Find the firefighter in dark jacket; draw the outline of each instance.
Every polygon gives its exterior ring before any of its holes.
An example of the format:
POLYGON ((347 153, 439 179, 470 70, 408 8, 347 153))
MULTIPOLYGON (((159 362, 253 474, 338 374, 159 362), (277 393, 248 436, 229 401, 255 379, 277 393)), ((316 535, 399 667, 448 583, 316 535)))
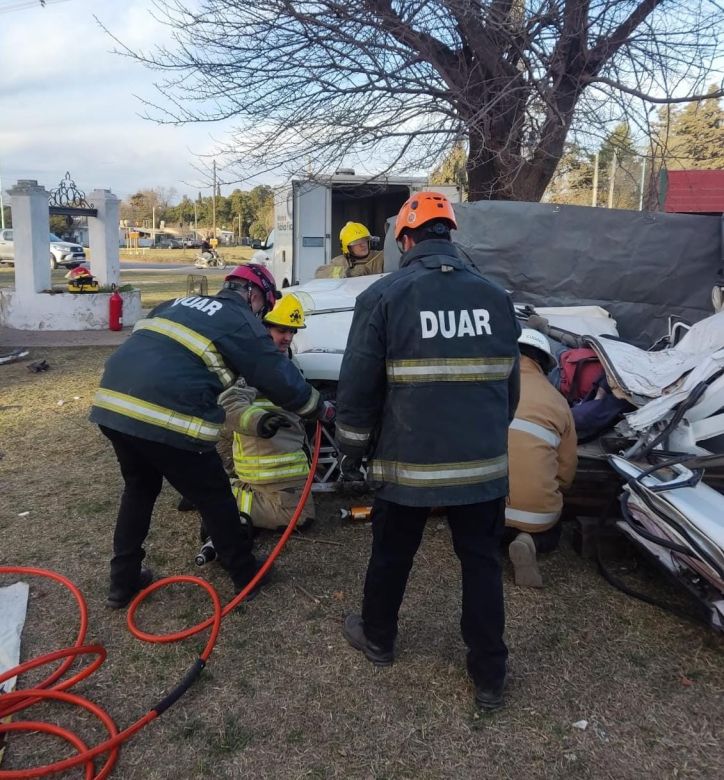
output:
POLYGON ((394 232, 402 253, 399 270, 377 281, 358 297, 341 371, 337 399, 337 437, 343 469, 354 468, 365 454, 371 458, 371 481, 379 485, 372 512, 373 543, 365 581, 362 614, 346 616, 343 632, 350 644, 378 666, 393 663, 399 606, 431 506, 446 507, 454 548, 461 563, 463 586, 461 632, 468 648, 467 667, 475 685, 477 707, 490 710, 502 706, 507 653, 503 639, 504 607, 499 547, 504 525, 504 502, 508 491, 507 448, 509 422, 513 419, 519 395, 519 328, 510 297, 459 256, 450 239, 450 229, 457 227, 452 207, 444 196, 430 191, 413 194, 398 214, 394 232))
POLYGON ((141 568, 153 508, 165 477, 174 488, 197 507, 215 545, 218 557, 239 592, 252 578, 259 567, 253 555, 251 538, 243 531, 236 502, 215 445, 224 422, 224 411, 216 401, 221 392, 234 384, 239 374, 281 407, 308 419, 330 411, 286 356, 279 353, 259 318, 273 308, 278 295, 272 275, 261 265, 251 264, 240 266, 225 278, 224 288, 215 296, 190 296, 164 302, 136 324, 132 336, 109 358, 89 417, 111 441, 125 482, 114 534, 108 607, 122 608, 153 579, 151 570, 141 568))

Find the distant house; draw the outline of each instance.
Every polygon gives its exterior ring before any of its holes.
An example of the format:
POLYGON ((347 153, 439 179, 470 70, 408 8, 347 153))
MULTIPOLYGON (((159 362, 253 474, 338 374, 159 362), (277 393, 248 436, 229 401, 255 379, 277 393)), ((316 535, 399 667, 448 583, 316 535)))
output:
POLYGON ((669 170, 663 169, 661 173, 659 193, 660 204, 665 212, 672 213, 690 213, 710 215, 717 215, 724 214, 724 170, 669 170))

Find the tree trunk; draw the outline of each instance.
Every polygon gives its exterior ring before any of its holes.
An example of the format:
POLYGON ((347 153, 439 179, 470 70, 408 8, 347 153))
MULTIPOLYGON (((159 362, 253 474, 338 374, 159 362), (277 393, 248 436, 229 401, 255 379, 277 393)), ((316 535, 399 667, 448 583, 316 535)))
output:
POLYGON ((483 137, 476 128, 471 128, 469 135, 469 152, 466 167, 468 182, 468 200, 472 202, 482 200, 516 200, 505 184, 498 166, 498 157, 491 149, 492 145, 489 139, 483 137))
POLYGON ((469 154, 466 167, 468 178, 468 201, 489 200, 524 201, 537 202, 541 200, 563 154, 565 140, 569 126, 559 124, 551 127, 529 160, 523 162, 519 154, 505 153, 511 142, 510 137, 511 128, 498 126, 496 130, 498 137, 486 136, 477 128, 471 128, 469 135, 469 154))

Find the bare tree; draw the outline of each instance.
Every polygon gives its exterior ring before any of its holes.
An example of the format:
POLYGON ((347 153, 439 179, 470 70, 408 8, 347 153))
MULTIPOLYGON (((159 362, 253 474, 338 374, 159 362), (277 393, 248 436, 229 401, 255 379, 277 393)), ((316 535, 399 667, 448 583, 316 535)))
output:
POLYGON ((239 170, 283 167, 288 173, 328 171, 341 164, 388 172, 431 170, 457 142, 467 143, 469 199, 539 200, 557 167, 569 135, 637 116, 645 122, 649 106, 700 99, 720 51, 722 8, 718 0, 298 0, 202 0, 190 8, 181 0, 156 0, 157 16, 169 26, 172 42, 152 53, 124 52, 163 73, 157 84, 164 98, 149 103, 149 115, 159 121, 181 123, 236 119, 237 128, 226 150, 239 170))

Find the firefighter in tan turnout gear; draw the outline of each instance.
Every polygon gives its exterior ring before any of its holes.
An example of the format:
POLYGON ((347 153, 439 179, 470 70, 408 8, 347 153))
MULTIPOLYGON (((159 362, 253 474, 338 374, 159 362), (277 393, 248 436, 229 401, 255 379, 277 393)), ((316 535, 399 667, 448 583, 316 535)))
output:
POLYGON ((384 273, 384 260, 383 251, 371 252, 370 247, 371 235, 367 227, 360 223, 347 222, 340 232, 340 239, 342 254, 337 256, 328 264, 320 266, 315 273, 315 278, 342 278, 378 274, 384 273))
POLYGON ((372 516, 372 551, 367 570, 361 615, 347 615, 342 630, 347 641, 376 665, 392 664, 399 609, 431 506, 446 507, 454 548, 461 564, 463 589, 461 630, 468 649, 467 666, 475 685, 475 703, 487 711, 502 706, 507 652, 503 639, 504 611, 500 547, 504 524, 504 504, 508 489, 507 458, 508 425, 514 416, 518 398, 518 338, 520 331, 510 297, 459 255, 449 236, 457 222, 450 202, 437 192, 413 194, 398 214, 394 232, 402 253, 399 270, 381 278, 358 296, 338 386, 337 444, 341 453, 352 460, 369 455, 371 479, 380 486, 374 501, 372 516))
MULTIPOLYGON (((232 451, 233 461, 232 487, 240 511, 254 527, 272 530, 280 530, 287 526, 300 499, 310 466, 304 423, 300 417, 281 408, 240 379, 236 384, 220 395, 219 402, 226 412, 226 427, 233 437, 232 451)), ((279 352, 289 358, 292 340, 298 329, 306 328, 302 304, 294 294, 287 294, 265 315, 263 322, 279 352)), ((297 527, 302 528, 314 519, 315 511, 311 492, 306 502, 297 527)))
POLYGON ((516 585, 539 588, 543 585, 536 554, 551 552, 557 547, 560 537, 560 516, 563 504, 562 492, 570 487, 575 477, 577 464, 577 440, 574 421, 568 403, 545 377, 555 364, 547 337, 536 330, 524 328, 519 341, 521 356, 521 379, 520 400, 509 431, 510 496, 505 510, 506 524, 506 541, 511 539, 508 550, 514 568, 516 585))

